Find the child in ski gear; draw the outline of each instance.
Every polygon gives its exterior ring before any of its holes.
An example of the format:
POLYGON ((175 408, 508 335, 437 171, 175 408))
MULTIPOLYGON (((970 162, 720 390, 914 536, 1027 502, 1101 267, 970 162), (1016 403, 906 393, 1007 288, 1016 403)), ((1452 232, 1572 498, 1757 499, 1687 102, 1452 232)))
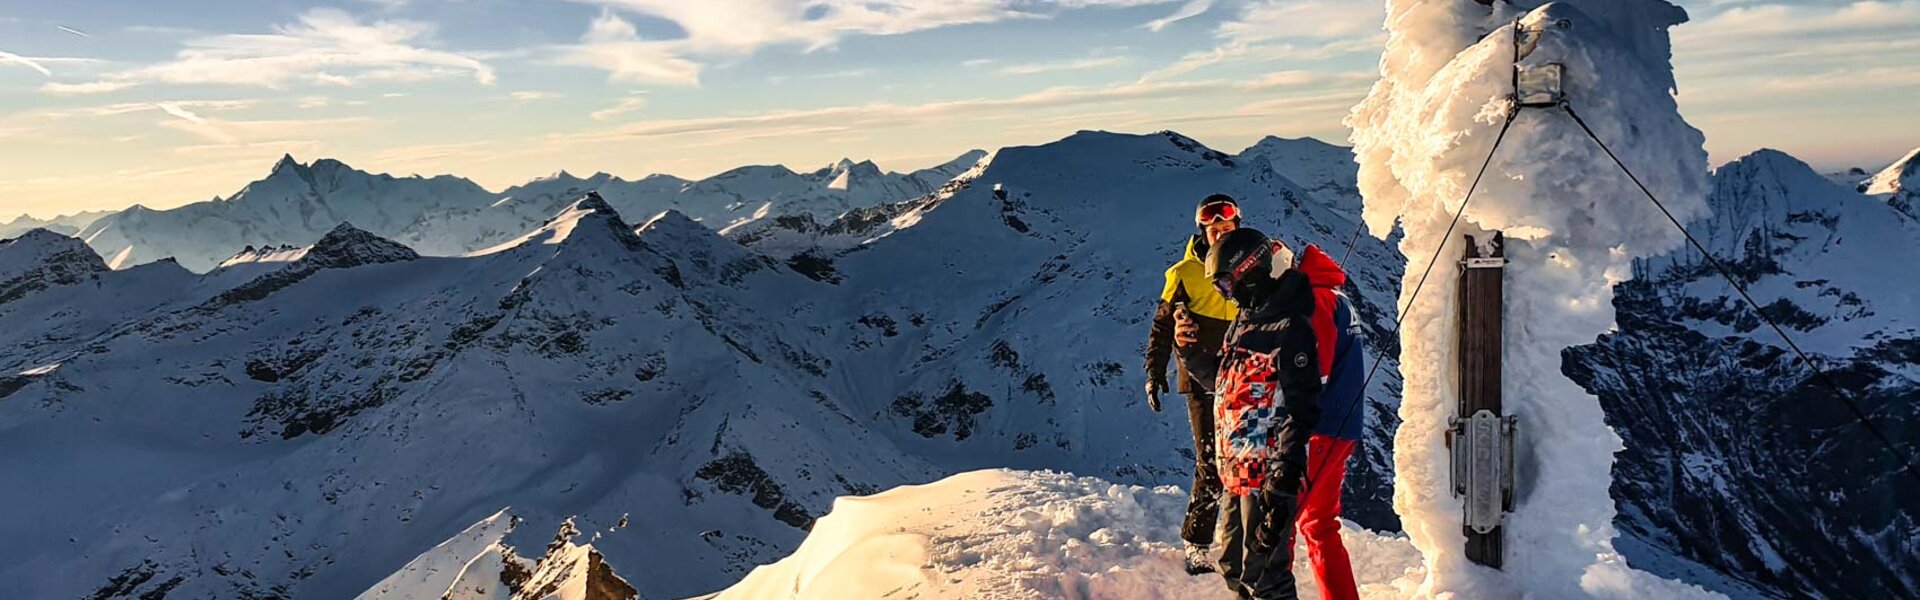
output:
POLYGON ((1177 371, 1179 392, 1187 397, 1187 408, 1194 441, 1196 461, 1188 508, 1182 531, 1189 574, 1200 574, 1214 571, 1211 547, 1218 521, 1220 486, 1214 458, 1213 400, 1203 384, 1192 379, 1196 369, 1209 374, 1217 370, 1220 349, 1229 323, 1237 316, 1237 308, 1217 291, 1205 274, 1204 258, 1209 246, 1209 236, 1216 238, 1238 226, 1239 212, 1234 199, 1217 193, 1202 200, 1196 208, 1195 224, 1201 231, 1189 239, 1182 259, 1166 270, 1163 291, 1153 319, 1146 356, 1147 386, 1150 408, 1159 412, 1158 396, 1168 389, 1165 381, 1168 362, 1178 347, 1177 371), (1231 212, 1231 217, 1220 216, 1222 212, 1231 212))
POLYGON ((1297 270, 1305 274, 1311 286, 1315 305, 1311 322, 1315 336, 1323 388, 1320 395, 1321 419, 1309 441, 1307 480, 1296 524, 1306 543, 1308 555, 1324 600, 1358 600, 1358 595, 1349 558, 1339 533, 1340 500, 1346 465, 1364 430, 1366 405, 1363 401, 1363 355, 1349 299, 1341 290, 1347 281, 1342 267, 1318 247, 1309 244, 1300 255, 1297 270))
POLYGON ((1226 498, 1222 529, 1225 544, 1219 570, 1238 597, 1266 600, 1296 598, 1297 591, 1291 569, 1295 511, 1307 463, 1308 440, 1320 417, 1319 396, 1321 389, 1319 355, 1310 322, 1315 304, 1307 275, 1291 267, 1292 250, 1257 231, 1243 228, 1224 235, 1207 255, 1207 272, 1215 287, 1241 309, 1238 317, 1226 334, 1217 373, 1212 379, 1217 464, 1226 498))

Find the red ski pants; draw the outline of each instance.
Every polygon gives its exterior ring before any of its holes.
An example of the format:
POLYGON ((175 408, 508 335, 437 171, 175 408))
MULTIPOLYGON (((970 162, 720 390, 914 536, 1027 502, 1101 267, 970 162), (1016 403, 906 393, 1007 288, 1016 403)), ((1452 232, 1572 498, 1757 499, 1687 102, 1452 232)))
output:
POLYGON ((1300 508, 1296 523, 1306 548, 1323 600, 1355 600, 1359 598, 1348 554, 1340 536, 1340 499, 1347 462, 1357 442, 1314 433, 1309 442, 1307 474, 1309 478, 1300 498, 1300 508))

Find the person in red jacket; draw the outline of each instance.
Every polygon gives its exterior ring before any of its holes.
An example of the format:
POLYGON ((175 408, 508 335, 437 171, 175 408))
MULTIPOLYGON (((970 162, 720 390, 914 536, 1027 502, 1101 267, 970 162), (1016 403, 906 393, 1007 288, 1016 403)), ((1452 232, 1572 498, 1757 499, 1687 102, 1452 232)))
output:
POLYGON ((1309 441, 1307 481, 1301 494, 1297 528, 1306 543, 1308 556, 1324 600, 1355 600, 1359 598, 1347 551, 1340 536, 1340 502, 1346 465, 1365 427, 1362 354, 1349 298, 1341 291, 1347 280, 1342 267, 1316 245, 1308 245, 1298 258, 1296 269, 1306 275, 1312 287, 1314 307, 1311 323, 1316 339, 1320 375, 1324 384, 1320 396, 1321 418, 1309 441))

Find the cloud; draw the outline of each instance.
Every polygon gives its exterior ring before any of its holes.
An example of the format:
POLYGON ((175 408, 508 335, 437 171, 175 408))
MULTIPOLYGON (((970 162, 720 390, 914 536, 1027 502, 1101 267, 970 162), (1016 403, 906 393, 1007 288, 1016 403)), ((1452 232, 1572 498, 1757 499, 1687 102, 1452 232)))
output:
POLYGON ((334 137, 344 132, 360 128, 372 123, 373 119, 362 117, 322 119, 235 120, 204 117, 188 112, 193 118, 167 111, 176 119, 160 122, 161 127, 183 132, 216 145, 238 147, 252 145, 290 143, 295 140, 334 137))
POLYGON ((44 76, 52 77, 52 72, 44 66, 41 62, 25 57, 7 52, 0 51, 0 64, 13 64, 23 66, 38 71, 44 76))
POLYGON ((951 26, 1050 17, 1050 11, 1104 7, 1130 7, 1173 3, 1177 0, 701 0, 573 0, 607 8, 593 23, 580 45, 559 47, 559 62, 608 70, 611 80, 676 85, 697 85, 700 68, 695 58, 746 56, 769 46, 794 46, 810 52, 834 46, 845 37, 897 35, 951 26), (642 41, 632 24, 613 11, 669 21, 684 34, 680 38, 642 41))
POLYGON ((786 75, 775 75, 768 78, 769 83, 780 84, 794 80, 812 80, 841 79, 865 77, 875 74, 879 70, 870 68, 847 69, 820 73, 794 76, 786 75))
POLYGON ((1189 0, 1173 13, 1165 17, 1151 21, 1143 26, 1154 32, 1162 31, 1168 25, 1200 15, 1211 8, 1214 0, 1189 0))
POLYGON ((1295 64, 1323 60, 1344 55, 1360 53, 1377 53, 1384 44, 1384 33, 1366 37, 1316 41, 1303 45, 1288 43, 1246 44, 1224 44, 1209 50, 1189 53, 1170 65, 1143 74, 1142 80, 1159 80, 1177 77, 1210 66, 1229 63, 1256 63, 1279 62, 1295 64))
POLYGON ((509 93, 509 97, 514 100, 522 102, 528 102, 562 97, 562 95, 554 92, 536 91, 514 91, 509 93))
POLYGON ((232 34, 190 39, 171 61, 106 74, 96 81, 76 84, 50 83, 42 87, 43 91, 59 94, 102 93, 145 84, 216 84, 254 86, 279 89, 295 83, 353 85, 366 80, 406 81, 469 76, 479 83, 490 86, 496 79, 492 67, 470 55, 426 47, 433 39, 434 28, 431 24, 400 20, 385 20, 363 23, 340 9, 314 8, 301 15, 297 23, 281 26, 270 34, 232 34))
POLYGON ((1010 98, 954 100, 905 105, 885 102, 801 110, 777 110, 752 114, 715 117, 641 120, 610 128, 551 135, 546 141, 556 144, 600 143, 647 138, 689 138, 713 145, 763 138, 800 136, 854 129, 869 130, 912 127, 937 122, 1008 120, 1030 121, 1038 110, 1082 107, 1116 103, 1155 101, 1195 97, 1256 96, 1282 89, 1329 85, 1361 85, 1374 76, 1369 73, 1321 74, 1288 70, 1251 81, 1225 80, 1166 82, 1136 82, 1094 87, 1054 87, 1010 98))
POLYGON ((591 118, 597 120, 609 120, 627 114, 638 111, 648 105, 648 99, 643 96, 633 96, 622 99, 613 106, 590 113, 591 118))
POLYGON ((1047 73, 1061 71, 1075 71, 1122 65, 1132 62, 1129 58, 1122 56, 1109 56, 1060 61, 1009 65, 1000 69, 999 73, 1015 75, 1025 75, 1047 73))
POLYGON ((678 43, 642 40, 632 24, 609 11, 605 11, 591 23, 580 44, 559 47, 558 63, 596 68, 607 72, 609 81, 658 84, 694 87, 699 85, 700 66, 680 55, 678 43))
POLYGON ((1246 5, 1236 19, 1222 23, 1216 33, 1231 44, 1251 44, 1276 40, 1345 38, 1380 31, 1386 15, 1382 3, 1347 0, 1263 0, 1246 5))

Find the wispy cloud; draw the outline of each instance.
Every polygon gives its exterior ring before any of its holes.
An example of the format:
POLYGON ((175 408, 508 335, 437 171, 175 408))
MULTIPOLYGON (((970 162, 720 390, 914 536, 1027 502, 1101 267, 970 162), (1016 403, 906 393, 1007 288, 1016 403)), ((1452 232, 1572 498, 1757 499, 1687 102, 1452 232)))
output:
POLYGON ((641 110, 648 105, 648 99, 643 95, 634 95, 620 100, 613 106, 590 113, 591 118, 597 120, 608 120, 641 110))
POLYGON ((561 47, 559 62, 608 70, 611 80, 696 86, 703 57, 741 57, 771 46, 796 46, 808 52, 833 47, 849 36, 883 36, 904 34, 951 26, 1050 17, 1054 11, 1103 7, 1124 7, 1168 4, 1181 0, 701 0, 573 0, 609 9, 593 22, 581 45, 561 47), (641 40, 632 24, 611 11, 671 21, 685 35, 674 39, 641 40))
POLYGON ((509 93, 509 97, 515 101, 526 102, 558 98, 563 96, 559 93, 542 91, 514 91, 509 93))
POLYGON ((45 76, 52 77, 52 72, 39 61, 8 52, 0 51, 0 64, 12 64, 22 66, 39 72, 45 76))
POLYGON ((1204 13, 1212 7, 1214 0, 1189 0, 1172 14, 1149 22, 1143 25, 1150 30, 1157 32, 1162 30, 1168 25, 1194 17, 1204 13))
POLYGON ((1130 58, 1123 56, 1106 56, 1069 60, 1008 65, 998 71, 1004 74, 1019 75, 1026 75, 1048 73, 1062 71, 1076 71, 1124 65, 1131 62, 1130 58))
POLYGON ((1346 85, 1372 75, 1360 73, 1330 75, 1288 70, 1250 81, 1226 80, 1127 83, 1104 86, 1051 88, 1010 98, 955 100, 914 104, 874 103, 803 110, 778 110, 744 115, 635 121, 614 128, 548 136, 549 143, 588 143, 651 138, 693 138, 713 144, 772 137, 786 137, 856 129, 877 130, 917 126, 932 122, 949 123, 971 120, 1032 119, 1031 111, 1194 97, 1256 96, 1284 89, 1328 85, 1346 85))
POLYGON ((1221 23, 1217 34, 1231 44, 1250 44, 1278 40, 1347 38, 1379 31, 1384 23, 1385 15, 1382 3, 1347 0, 1263 0, 1246 5, 1236 19, 1221 23))
POLYGON ((596 68, 607 72, 609 81, 698 87, 701 66, 679 54, 679 44, 641 39, 632 23, 607 10, 593 21, 579 44, 559 47, 557 63, 596 68))
POLYGON ((1323 60, 1346 54, 1378 51, 1384 39, 1380 31, 1385 18, 1383 6, 1377 2, 1314 0, 1257 0, 1239 6, 1234 17, 1220 23, 1213 33, 1218 42, 1213 49, 1188 53, 1173 63, 1143 75, 1142 80, 1159 80, 1179 77, 1210 66, 1232 63, 1303 62, 1323 60))
POLYGON ((109 92, 147 84, 220 84, 281 88, 294 83, 353 85, 365 80, 415 81, 425 79, 470 76, 481 84, 491 85, 496 78, 491 66, 467 54, 429 48, 425 44, 432 41, 434 28, 431 24, 400 20, 383 20, 364 23, 344 11, 316 7, 300 16, 297 23, 278 27, 272 34, 229 34, 188 40, 172 61, 107 74, 95 81, 75 84, 50 82, 41 89, 52 94, 77 94, 109 92))
POLYGON ((847 69, 818 73, 799 75, 775 75, 768 78, 769 83, 780 84, 790 81, 801 80, 817 80, 857 78, 871 76, 879 71, 874 68, 867 68, 847 69))

